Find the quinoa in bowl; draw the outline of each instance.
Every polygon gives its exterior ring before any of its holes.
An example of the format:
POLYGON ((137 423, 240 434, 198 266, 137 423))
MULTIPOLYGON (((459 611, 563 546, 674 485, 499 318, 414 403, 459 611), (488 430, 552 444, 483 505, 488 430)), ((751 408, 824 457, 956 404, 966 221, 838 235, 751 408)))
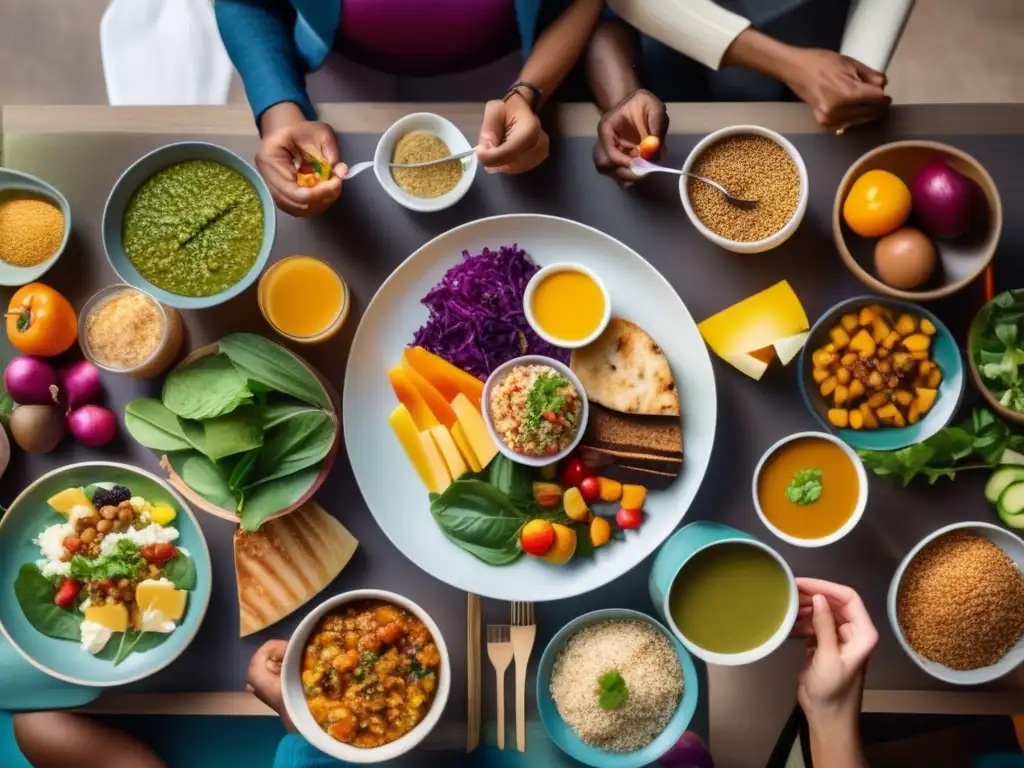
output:
POLYGON ((545 457, 554 456, 570 448, 576 440, 580 430, 583 399, 575 383, 565 375, 551 366, 540 364, 520 364, 511 368, 490 391, 487 406, 495 433, 508 449, 528 457, 545 457))

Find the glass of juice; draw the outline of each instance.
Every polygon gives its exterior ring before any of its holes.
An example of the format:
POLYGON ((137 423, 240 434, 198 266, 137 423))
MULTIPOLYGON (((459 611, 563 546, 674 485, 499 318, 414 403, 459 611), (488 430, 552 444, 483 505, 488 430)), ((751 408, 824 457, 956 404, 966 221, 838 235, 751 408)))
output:
POLYGON ((349 298, 347 285, 341 276, 325 261, 306 255, 293 255, 285 258, 272 265, 261 277, 258 289, 258 302, 265 319, 281 336, 300 343, 317 343, 330 338, 343 326, 349 311, 349 298))

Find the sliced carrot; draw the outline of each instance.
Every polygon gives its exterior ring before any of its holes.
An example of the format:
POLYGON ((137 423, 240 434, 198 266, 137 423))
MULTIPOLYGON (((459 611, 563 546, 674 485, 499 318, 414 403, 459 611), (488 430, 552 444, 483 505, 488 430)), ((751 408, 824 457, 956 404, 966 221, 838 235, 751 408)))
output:
POLYGON ((400 367, 435 417, 442 424, 450 429, 457 422, 457 417, 448 400, 428 380, 409 364, 408 359, 404 356, 400 367))

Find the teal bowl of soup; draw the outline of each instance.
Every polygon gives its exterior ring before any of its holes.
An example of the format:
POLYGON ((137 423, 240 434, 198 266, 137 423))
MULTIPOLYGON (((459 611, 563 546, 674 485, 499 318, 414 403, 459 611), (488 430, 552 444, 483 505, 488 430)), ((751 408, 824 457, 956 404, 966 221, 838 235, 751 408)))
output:
POLYGON ((656 556, 649 579, 649 592, 655 607, 673 634, 693 655, 710 664, 735 666, 753 663, 771 654, 787 639, 796 621, 799 604, 795 578, 788 564, 777 552, 749 534, 720 524, 701 521, 684 526, 665 542, 656 556))
POLYGON ((147 292, 162 303, 179 309, 202 309, 218 305, 244 292, 256 281, 266 266, 276 233, 276 212, 270 192, 256 169, 232 151, 207 142, 183 142, 163 146, 141 157, 119 177, 108 198, 103 217, 102 234, 105 251, 112 268, 123 281, 147 292))

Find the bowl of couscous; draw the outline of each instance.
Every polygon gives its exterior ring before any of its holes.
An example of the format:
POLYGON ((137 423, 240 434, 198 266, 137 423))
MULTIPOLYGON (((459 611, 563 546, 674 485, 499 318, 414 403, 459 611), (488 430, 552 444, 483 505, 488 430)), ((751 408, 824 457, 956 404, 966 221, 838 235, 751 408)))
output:
POLYGON ((35 176, 0 167, 0 286, 20 286, 37 280, 55 264, 65 250, 71 232, 71 211, 67 200, 59 190, 35 176))
POLYGON ((717 190, 701 181, 680 176, 679 191, 684 209, 696 229, 707 239, 719 246, 738 253, 759 253, 773 249, 788 240, 799 226, 806 212, 809 198, 809 177, 804 161, 795 146, 780 134, 760 126, 740 125, 723 128, 710 134, 696 145, 687 158, 682 170, 716 181, 736 197, 758 201, 752 209, 743 209, 732 204, 717 190))

